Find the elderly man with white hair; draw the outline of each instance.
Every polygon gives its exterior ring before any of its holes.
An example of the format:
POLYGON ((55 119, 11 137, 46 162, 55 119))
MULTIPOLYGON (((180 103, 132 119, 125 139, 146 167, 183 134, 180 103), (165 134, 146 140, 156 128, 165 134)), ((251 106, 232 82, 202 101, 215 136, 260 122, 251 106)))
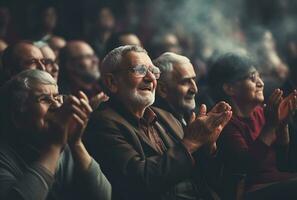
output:
POLYGON ((151 106, 154 102, 157 80, 160 76, 160 71, 152 62, 146 51, 141 47, 128 45, 116 48, 107 54, 103 61, 100 69, 102 74, 102 82, 105 92, 110 96, 110 100, 94 112, 87 127, 86 136, 87 146, 94 158, 102 164, 102 169, 111 182, 113 189, 113 199, 143 200, 200 199, 214 199, 211 195, 195 178, 196 164, 199 160, 195 161, 191 155, 205 144, 216 141, 222 129, 229 120, 232 114, 231 107, 222 101, 206 114, 206 107, 202 105, 198 118, 193 117, 185 131, 177 120, 170 113, 151 106))
POLYGON ((188 58, 171 52, 165 52, 152 62, 160 69, 161 73, 160 79, 158 80, 157 93, 157 98, 155 106, 159 107, 171 113, 180 121, 183 126, 186 126, 190 117, 196 106, 195 101, 195 96, 198 91, 196 83, 196 75, 193 66, 188 58))

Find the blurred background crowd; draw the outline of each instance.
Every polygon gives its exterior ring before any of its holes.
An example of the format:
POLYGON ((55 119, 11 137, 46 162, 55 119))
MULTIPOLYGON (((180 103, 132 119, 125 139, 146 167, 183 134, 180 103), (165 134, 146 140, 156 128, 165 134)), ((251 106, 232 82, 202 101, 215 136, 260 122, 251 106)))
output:
POLYGON ((227 0, 223 1, 215 0, 145 0, 141 1, 131 0, 122 1, 116 0, 90 0, 80 1, 60 0, 44 1, 32 0, 22 1, 14 0, 8 1, 2 0, 0 4, 0 51, 4 50, 6 46, 22 39, 45 42, 56 52, 65 45, 68 40, 84 40, 92 46, 98 58, 102 60, 105 54, 119 44, 141 44, 149 53, 150 57, 155 58, 167 51, 175 52, 187 56, 193 64, 198 76, 198 82, 200 89, 204 88, 209 64, 221 53, 232 51, 247 53, 258 62, 259 70, 266 84, 266 93, 270 94, 273 89, 279 87, 288 79, 290 70, 296 69, 297 45, 297 32, 296 15, 297 2, 293 0, 273 0, 269 1, 263 0, 259 1, 253 0, 227 0), (121 35, 128 35, 126 38, 121 35))

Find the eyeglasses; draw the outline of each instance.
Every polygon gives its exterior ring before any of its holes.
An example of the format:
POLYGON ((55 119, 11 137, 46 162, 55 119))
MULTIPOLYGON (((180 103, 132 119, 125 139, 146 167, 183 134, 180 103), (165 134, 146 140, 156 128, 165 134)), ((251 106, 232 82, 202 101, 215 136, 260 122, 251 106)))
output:
POLYGON ((25 59, 24 64, 29 65, 35 64, 39 64, 40 62, 45 65, 46 65, 47 61, 48 60, 44 58, 40 59, 32 58, 33 59, 26 60, 25 59))
POLYGON ((38 103, 49 105, 50 105, 50 106, 54 104, 54 103, 63 104, 63 103, 67 97, 67 95, 61 94, 56 95, 52 96, 54 95, 44 94, 40 94, 42 95, 36 95, 35 97, 35 101, 38 103))
MULTIPOLYGON (((137 65, 137 66, 126 69, 122 69, 125 70, 127 70, 133 73, 133 75, 137 78, 142 78, 146 76, 148 71, 149 71, 153 74, 155 79, 159 79, 160 77, 161 72, 159 68, 155 66, 149 67, 148 67, 145 65, 137 65)), ((118 72, 117 70, 116 72, 118 72)))
POLYGON ((49 58, 45 58, 41 60, 42 63, 47 66, 48 65, 53 65, 57 64, 56 61, 53 60, 49 58))
POLYGON ((260 74, 256 71, 254 71, 248 74, 248 75, 243 78, 244 79, 248 79, 252 81, 253 82, 258 82, 256 81, 260 78, 261 79, 262 78, 260 74))

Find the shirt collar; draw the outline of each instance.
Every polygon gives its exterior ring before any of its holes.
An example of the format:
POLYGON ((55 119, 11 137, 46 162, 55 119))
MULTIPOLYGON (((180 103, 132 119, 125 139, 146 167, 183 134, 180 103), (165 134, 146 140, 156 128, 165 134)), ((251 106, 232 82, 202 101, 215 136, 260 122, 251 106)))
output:
POLYGON ((113 97, 111 97, 107 103, 117 112, 121 115, 127 120, 135 126, 139 126, 141 124, 149 125, 155 123, 157 120, 157 116, 153 110, 149 107, 146 108, 144 114, 142 118, 139 118, 137 117, 127 109, 123 103, 117 99, 113 97))

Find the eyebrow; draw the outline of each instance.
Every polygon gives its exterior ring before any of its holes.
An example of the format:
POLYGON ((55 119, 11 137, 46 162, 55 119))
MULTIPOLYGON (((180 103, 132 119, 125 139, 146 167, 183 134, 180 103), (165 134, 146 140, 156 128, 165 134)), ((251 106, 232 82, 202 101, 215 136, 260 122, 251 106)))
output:
POLYGON ((180 80, 184 80, 195 79, 198 77, 196 76, 186 76, 181 78, 180 79, 180 80))

